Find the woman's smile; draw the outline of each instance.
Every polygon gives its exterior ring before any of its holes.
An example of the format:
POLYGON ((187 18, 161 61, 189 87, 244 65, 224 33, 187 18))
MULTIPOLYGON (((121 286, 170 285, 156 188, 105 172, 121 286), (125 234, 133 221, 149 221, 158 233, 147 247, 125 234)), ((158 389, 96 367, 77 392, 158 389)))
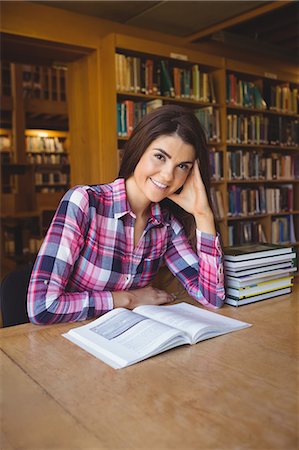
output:
POLYGON ((163 190, 167 189, 168 185, 166 185, 150 177, 151 182, 155 185, 154 186, 163 191, 163 190))

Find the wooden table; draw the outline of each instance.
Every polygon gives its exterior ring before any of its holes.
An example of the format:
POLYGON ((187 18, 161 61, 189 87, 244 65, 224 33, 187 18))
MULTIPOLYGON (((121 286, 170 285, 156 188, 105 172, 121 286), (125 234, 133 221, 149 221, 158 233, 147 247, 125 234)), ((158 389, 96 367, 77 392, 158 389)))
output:
POLYGON ((298 314, 299 290, 297 285, 291 295, 281 297, 237 308, 225 306, 219 313, 252 323, 253 327, 196 344, 177 348, 125 369, 115 370, 63 338, 61 334, 77 324, 41 326, 26 324, 1 330, 2 363, 2 450, 11 449, 41 450, 45 449, 150 450, 177 449, 216 450, 250 449, 259 450, 297 450, 299 445, 298 428, 298 314))

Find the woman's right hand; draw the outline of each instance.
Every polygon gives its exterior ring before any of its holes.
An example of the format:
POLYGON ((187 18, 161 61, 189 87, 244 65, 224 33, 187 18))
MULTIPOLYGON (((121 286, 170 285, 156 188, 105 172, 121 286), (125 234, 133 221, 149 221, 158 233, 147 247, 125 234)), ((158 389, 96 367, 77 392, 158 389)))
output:
POLYGON ((170 294, 165 291, 155 288, 151 286, 147 286, 147 287, 134 290, 124 291, 118 291, 112 292, 114 304, 114 308, 121 307, 129 309, 133 309, 138 306, 145 305, 157 305, 166 304, 172 302, 174 299, 171 294, 170 294))

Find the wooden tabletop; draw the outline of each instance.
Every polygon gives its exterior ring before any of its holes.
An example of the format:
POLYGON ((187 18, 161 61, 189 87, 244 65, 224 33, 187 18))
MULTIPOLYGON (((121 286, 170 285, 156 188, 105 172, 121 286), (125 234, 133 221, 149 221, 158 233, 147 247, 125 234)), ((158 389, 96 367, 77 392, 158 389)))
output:
POLYGON ((298 418, 298 313, 299 290, 297 284, 292 294, 237 308, 226 306, 218 313, 252 323, 253 327, 202 342, 196 345, 179 347, 125 369, 115 370, 63 338, 61 334, 77 324, 41 326, 26 324, 1 330, 2 404, 2 450, 19 448, 29 450, 58 449, 137 450, 199 450, 214 449, 295 450, 299 449, 298 418))

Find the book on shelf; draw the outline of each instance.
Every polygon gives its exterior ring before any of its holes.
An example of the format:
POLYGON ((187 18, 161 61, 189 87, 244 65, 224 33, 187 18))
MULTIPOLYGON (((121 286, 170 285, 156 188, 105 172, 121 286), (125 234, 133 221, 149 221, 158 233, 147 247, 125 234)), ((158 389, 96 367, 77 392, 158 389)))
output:
POLYGON ((121 53, 116 53, 115 58, 116 82, 116 87, 118 92, 123 92, 150 95, 160 95, 167 97, 212 103, 216 103, 216 101, 213 78, 210 73, 200 70, 198 64, 186 63, 184 67, 175 60, 162 58, 138 57, 128 56, 121 53))
POLYGON ((283 243, 295 243, 296 239, 294 223, 294 215, 286 215, 272 218, 271 228, 272 238, 272 242, 283 243))
POLYGON ((26 152, 36 152, 61 153, 65 152, 64 145, 65 138, 54 136, 29 136, 30 130, 28 130, 25 138, 26 148, 26 152))
POLYGON ((275 83, 265 80, 261 83, 241 79, 239 74, 228 73, 226 79, 226 103, 246 108, 251 108, 263 110, 271 110, 284 113, 298 114, 298 86, 292 86, 289 82, 279 83, 275 82, 275 83))
POLYGON ((286 113, 298 114, 298 87, 292 86, 288 83, 273 84, 269 82, 264 85, 265 98, 269 109, 274 111, 286 113))
POLYGON ((67 67, 60 65, 45 66, 43 65, 31 65, 27 64, 22 66, 22 78, 23 96, 24 98, 57 101, 66 101, 66 75, 67 67))
POLYGON ((293 118, 279 116, 267 117, 261 114, 252 114, 248 115, 238 114, 227 114, 227 144, 234 144, 261 145, 272 145, 292 147, 298 147, 299 121, 293 118))
POLYGON ((289 180, 299 178, 299 154, 283 154, 277 153, 265 154, 262 150, 254 151, 250 151, 242 149, 238 149, 227 152, 228 168, 228 180, 275 180, 282 181, 285 179, 289 180))
POLYGON ((233 246, 231 245, 236 245, 255 242, 267 242, 266 236, 264 230, 262 223, 250 219, 242 221, 238 221, 231 223, 229 223, 228 228, 228 245, 233 246))
POLYGON ((271 298, 291 291, 294 275, 297 269, 295 262, 296 254, 291 246, 263 243, 258 243, 224 248, 226 292, 227 294, 225 302, 233 306, 237 306, 271 298))
POLYGON ((220 115, 219 110, 211 106, 201 108, 194 111, 194 113, 200 122, 204 129, 206 134, 207 141, 214 142, 220 142, 221 139, 220 134, 220 115))
POLYGON ((223 180, 224 176, 223 167, 223 153, 222 151, 218 151, 217 152, 215 148, 210 148, 209 151, 209 159, 211 171, 211 175, 212 181, 218 181, 223 180))
POLYGON ((142 118, 148 113, 153 110, 163 105, 163 101, 160 99, 155 99, 150 101, 144 102, 136 102, 131 100, 127 100, 117 103, 117 133, 118 137, 129 137, 134 129, 142 118))
POLYGON ((263 98, 259 87, 251 81, 247 81, 239 79, 234 73, 228 73, 226 79, 226 99, 227 103, 247 108, 259 109, 263 110, 267 108, 267 104, 263 98))
POLYGON ((284 213, 292 211, 294 206, 294 191, 293 184, 280 184, 279 186, 271 187, 266 187, 262 185, 256 187, 248 186, 244 187, 239 185, 231 184, 228 189, 229 210, 228 211, 228 216, 243 216, 261 214, 265 214, 284 213))
POLYGON ((215 188, 212 186, 210 189, 211 196, 211 200, 215 217, 218 221, 219 220, 223 219, 225 215, 224 210, 223 199, 222 194, 220 190, 215 188))
POLYGON ((265 191, 265 186, 249 187, 245 187, 232 184, 228 188, 228 216, 243 216, 245 217, 249 215, 265 214, 267 209, 265 191))
POLYGON ((137 307, 132 311, 122 308, 116 308, 86 325, 71 329, 63 336, 112 367, 117 368, 123 368, 181 345, 188 344, 192 345, 204 340, 249 327, 251 324, 226 317, 183 302, 178 304, 166 306, 156 306, 146 305, 137 307))

